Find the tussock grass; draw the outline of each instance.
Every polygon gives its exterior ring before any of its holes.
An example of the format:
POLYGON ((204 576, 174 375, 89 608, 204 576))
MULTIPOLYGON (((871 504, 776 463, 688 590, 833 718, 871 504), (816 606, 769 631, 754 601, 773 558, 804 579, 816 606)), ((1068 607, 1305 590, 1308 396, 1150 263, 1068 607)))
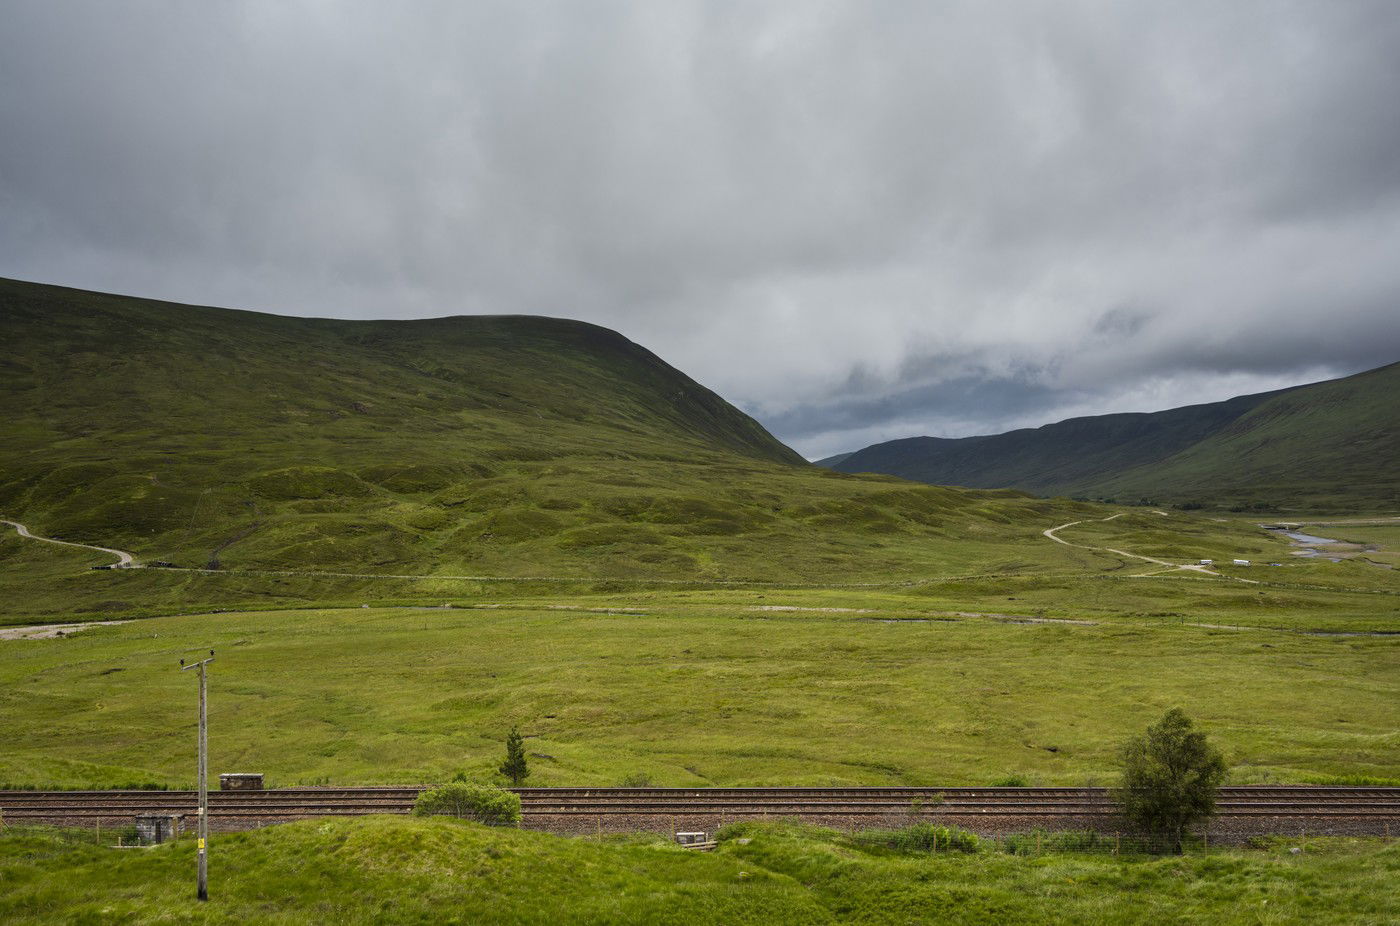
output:
POLYGON ((692 921, 740 924, 949 922, 980 923, 1384 923, 1400 901, 1400 847, 1377 840, 1310 840, 1297 856, 1284 844, 1163 859, 1066 853, 1028 857, 986 852, 895 853, 828 830, 770 824, 728 829, 718 851, 700 854, 655 841, 631 839, 598 843, 437 819, 357 818, 296 823, 216 838, 211 854, 209 904, 192 902, 193 842, 187 839, 146 851, 115 852, 51 831, 0 832, 0 918, 15 924, 64 922, 347 923, 638 923, 692 921))
POLYGON ((174 666, 185 652, 212 647, 219 653, 211 686, 211 770, 262 770, 276 786, 324 779, 336 784, 446 781, 460 767, 482 781, 494 774, 506 730, 518 724, 531 754, 532 784, 609 785, 640 774, 662 785, 984 784, 1013 775, 1030 784, 1104 784, 1116 773, 1118 744, 1173 705, 1185 708, 1225 751, 1239 782, 1297 781, 1308 776, 1400 776, 1394 705, 1400 697, 1400 637, 1312 637, 1266 630, 1210 630, 1154 618, 1124 618, 1092 624, 1013 623, 993 618, 916 618, 908 596, 753 591, 648 592, 458 609, 372 609, 277 611, 161 618, 87 630, 63 639, 0 642, 0 779, 33 784, 100 785, 130 781, 187 782, 192 768, 193 691, 174 666))

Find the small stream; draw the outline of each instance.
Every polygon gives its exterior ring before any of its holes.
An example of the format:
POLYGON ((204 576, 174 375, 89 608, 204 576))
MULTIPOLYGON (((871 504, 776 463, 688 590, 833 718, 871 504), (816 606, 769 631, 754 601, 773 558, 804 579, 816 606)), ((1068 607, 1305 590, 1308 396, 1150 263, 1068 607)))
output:
POLYGON ((1282 531, 1282 533, 1298 543, 1306 545, 1333 544, 1340 542, 1334 539, 1325 538, 1294 531, 1282 531))
POLYGON ((1303 558, 1326 558, 1333 562, 1340 562, 1340 559, 1325 555, 1314 546, 1340 543, 1337 540, 1308 534, 1300 531, 1293 531, 1275 527, 1266 529, 1290 538, 1296 545, 1303 546, 1303 550, 1295 551, 1293 555, 1303 558))

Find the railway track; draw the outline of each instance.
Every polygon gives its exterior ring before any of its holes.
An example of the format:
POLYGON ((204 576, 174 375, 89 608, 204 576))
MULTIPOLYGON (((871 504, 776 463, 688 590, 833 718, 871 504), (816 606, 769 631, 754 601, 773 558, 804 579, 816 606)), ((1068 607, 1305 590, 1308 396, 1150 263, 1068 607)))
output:
MULTIPOLYGON (((899 825, 923 818, 987 833, 1024 831, 1036 827, 1110 830, 1116 825, 1114 806, 1106 789, 1086 788, 519 788, 524 827, 562 832, 581 832, 714 827, 744 820, 791 818, 836 826, 899 825)), ((1245 786, 1221 788, 1213 831, 1225 836, 1277 832, 1400 835, 1400 787, 1245 786)), ((210 826, 217 831, 241 830, 310 817, 410 813, 419 787, 367 787, 363 788, 293 788, 258 791, 218 791, 210 793, 210 826)), ((190 791, 0 791, 0 817, 4 822, 78 826, 126 826, 145 813, 194 815, 198 796, 190 791)))

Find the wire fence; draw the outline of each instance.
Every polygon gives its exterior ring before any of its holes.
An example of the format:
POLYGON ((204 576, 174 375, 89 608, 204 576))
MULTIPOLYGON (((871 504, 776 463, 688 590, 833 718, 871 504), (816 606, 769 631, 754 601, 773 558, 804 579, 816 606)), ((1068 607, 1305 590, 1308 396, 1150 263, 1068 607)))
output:
POLYGON ((0 835, 9 838, 39 837, 50 842, 57 842, 72 845, 111 846, 129 846, 139 843, 139 834, 136 825, 120 826, 103 826, 99 824, 90 827, 56 826, 40 824, 10 823, 0 818, 0 835))
POLYGON ((1107 833, 1089 830, 1069 831, 1032 830, 1028 832, 981 836, 959 828, 928 824, 916 824, 898 829, 875 829, 859 831, 851 836, 857 844, 909 852, 991 852, 1022 856, 1031 856, 1052 853, 1086 853, 1111 855, 1160 854, 1182 850, 1209 851, 1209 838, 1189 837, 1181 842, 1169 837, 1139 834, 1107 833))
MULTIPOLYGON (((1212 837, 1208 832, 1188 834, 1180 840, 1171 836, 1128 832, 1034 829, 1017 833, 981 835, 956 827, 927 823, 916 823, 908 826, 884 829, 873 828, 848 831, 845 835, 857 845, 869 848, 881 848, 904 853, 1001 853, 1023 857, 1063 853, 1090 854, 1117 856, 1185 854, 1238 851, 1242 848, 1261 848, 1273 844, 1303 845, 1310 838, 1306 833, 1262 835, 1233 838, 1212 837)), ((1316 838, 1325 834, 1312 834, 1316 838)))

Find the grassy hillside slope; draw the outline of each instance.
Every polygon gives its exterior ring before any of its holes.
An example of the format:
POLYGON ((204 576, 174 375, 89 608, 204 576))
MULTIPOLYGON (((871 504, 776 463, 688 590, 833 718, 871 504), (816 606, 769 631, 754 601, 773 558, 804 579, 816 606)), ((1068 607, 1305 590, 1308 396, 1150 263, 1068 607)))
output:
POLYGON ((1154 465, 1131 469, 1094 483, 1095 493, 1125 498, 1150 494, 1182 501, 1205 499, 1242 506, 1282 510, 1307 508, 1341 510, 1354 507, 1395 510, 1400 507, 1400 367, 1399 363, 1346 378, 1315 384, 1273 396, 1194 445, 1154 465))
MULTIPOLYGON (((141 558, 194 567, 420 574, 719 580, 892 577, 1021 558, 1017 546, 1084 508, 1007 493, 923 488, 884 478, 851 478, 808 466, 749 417, 619 334, 583 323, 532 317, 464 317, 398 322, 328 321, 186 306, 10 281, 0 283, 0 414, 7 426, 0 452, 0 515, 24 522, 39 534, 130 549, 141 558)), ((189 602, 212 600, 193 575, 159 577, 148 571, 140 577, 74 576, 47 598, 56 606, 116 610, 161 596, 189 602), (97 581, 123 584, 119 593, 92 592, 97 581)), ((11 609, 41 594, 22 587, 26 571, 0 568, 11 609)))
POLYGON ((1348 378, 1149 414, 1119 414, 1071 419, 1035 429, 959 439, 921 437, 892 441, 865 448, 831 464, 837 471, 886 473, 929 483, 981 487, 1012 487, 1047 495, 1079 495, 1106 498, 1302 510, 1322 508, 1389 508, 1400 504, 1400 476, 1391 464, 1400 450, 1400 363, 1348 378))

